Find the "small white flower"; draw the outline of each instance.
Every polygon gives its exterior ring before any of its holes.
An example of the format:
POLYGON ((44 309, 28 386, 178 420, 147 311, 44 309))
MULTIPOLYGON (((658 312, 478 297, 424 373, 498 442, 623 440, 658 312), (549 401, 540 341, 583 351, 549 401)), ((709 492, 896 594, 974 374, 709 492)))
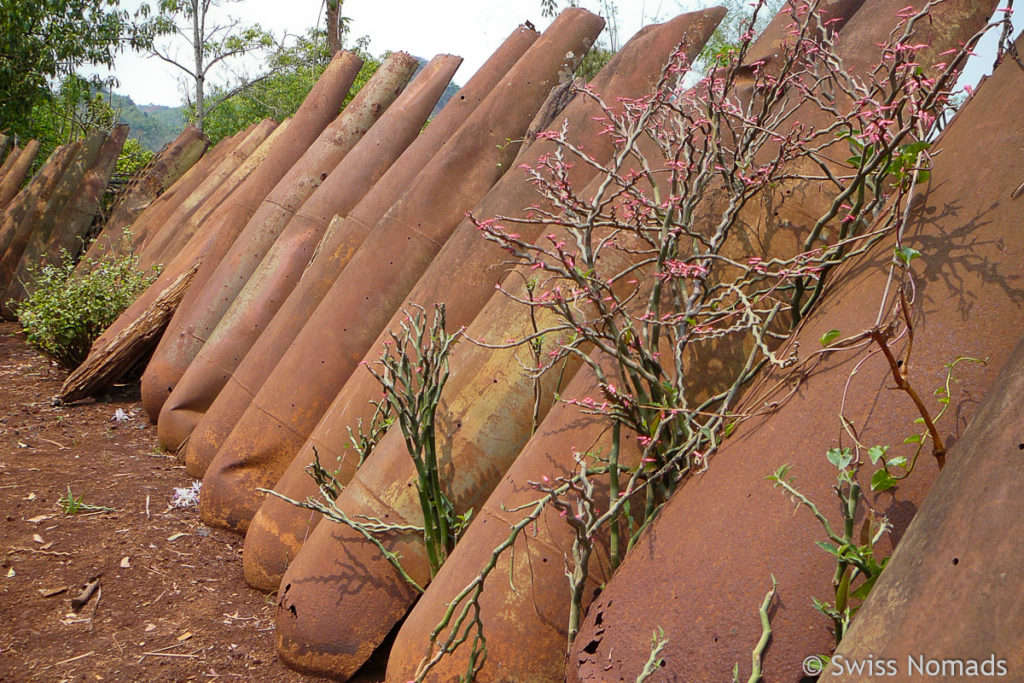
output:
POLYGON ((112 421, 119 423, 127 421, 131 418, 129 416, 122 408, 118 408, 115 412, 111 420, 112 421))

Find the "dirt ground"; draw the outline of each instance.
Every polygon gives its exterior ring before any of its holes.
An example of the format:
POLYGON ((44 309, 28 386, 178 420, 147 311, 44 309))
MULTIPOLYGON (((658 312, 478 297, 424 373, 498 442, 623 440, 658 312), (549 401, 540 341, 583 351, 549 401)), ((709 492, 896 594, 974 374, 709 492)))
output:
POLYGON ((144 416, 136 387, 122 387, 96 401, 57 407, 50 402, 66 375, 29 347, 15 324, 1 323, 0 328, 0 654, 0 681, 187 681, 219 678, 258 681, 310 681, 282 666, 274 652, 274 598, 247 588, 242 577, 242 537, 200 524, 197 507, 172 508, 175 489, 191 487, 192 481, 174 457, 158 450, 155 429, 144 416), (109 511, 86 507, 71 515, 64 512, 68 491, 87 505, 113 509, 109 511), (77 611, 71 602, 98 576, 98 588, 77 611))

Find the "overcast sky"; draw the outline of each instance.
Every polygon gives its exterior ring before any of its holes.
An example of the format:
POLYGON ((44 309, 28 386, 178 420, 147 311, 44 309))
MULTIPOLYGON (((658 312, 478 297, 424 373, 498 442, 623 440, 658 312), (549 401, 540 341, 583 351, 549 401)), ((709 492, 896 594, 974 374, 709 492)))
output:
MULTIPOLYGON (((542 31, 551 21, 540 14, 540 0, 344 0, 342 13, 351 19, 350 32, 352 36, 369 36, 371 53, 379 54, 387 50, 403 50, 427 59, 441 53, 457 54, 465 60, 453 80, 463 84, 520 23, 530 20, 542 31)), ((183 100, 179 71, 157 58, 126 53, 118 57, 114 73, 121 84, 114 91, 129 95, 137 104, 180 105, 183 100)), ((285 33, 300 34, 322 21, 323 0, 243 0, 223 4, 208 23, 222 21, 229 15, 248 23, 256 23, 280 36, 285 33)), ((617 0, 620 44, 624 42, 645 23, 662 21, 684 11, 715 4, 713 0, 617 0)), ((979 57, 965 80, 974 82, 991 67, 995 38, 992 34, 987 50, 979 50, 979 57)), ((601 0, 583 0, 582 5, 596 11, 604 4, 601 0)), ((140 4, 139 0, 122 0, 123 7, 133 11, 140 4)), ((182 60, 189 59, 188 45, 178 47, 182 60)), ((259 67, 251 63, 241 67, 253 74, 259 67)))

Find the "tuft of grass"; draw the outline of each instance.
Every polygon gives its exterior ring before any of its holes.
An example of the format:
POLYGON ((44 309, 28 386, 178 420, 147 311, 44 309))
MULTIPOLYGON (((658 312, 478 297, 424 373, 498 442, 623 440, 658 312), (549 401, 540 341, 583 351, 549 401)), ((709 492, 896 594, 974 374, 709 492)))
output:
POLYGON ((74 495, 68 484, 66 493, 57 501, 65 515, 74 515, 83 512, 117 512, 117 510, 109 507, 92 505, 84 502, 82 495, 74 495))

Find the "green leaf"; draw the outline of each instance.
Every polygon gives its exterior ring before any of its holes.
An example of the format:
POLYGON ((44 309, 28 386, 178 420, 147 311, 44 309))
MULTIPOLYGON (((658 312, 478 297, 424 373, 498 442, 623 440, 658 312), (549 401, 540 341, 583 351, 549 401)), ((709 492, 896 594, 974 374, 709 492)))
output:
POLYGON ((875 584, 879 575, 877 574, 866 579, 863 583, 850 593, 850 597, 857 600, 863 601, 868 595, 875 584))
POLYGON ((834 556, 839 557, 840 555, 837 548, 834 544, 822 541, 820 541, 815 543, 815 544, 827 552, 834 556))
POLYGON ((835 610, 830 603, 824 602, 817 599, 812 596, 812 600, 815 608, 820 612, 826 616, 830 618, 836 613, 835 610))
POLYGON ((838 329, 832 329, 827 332, 821 336, 820 341, 821 345, 825 347, 829 346, 833 341, 839 337, 841 333, 838 329))
POLYGON ((906 144, 905 144, 900 147, 902 155, 911 155, 915 157, 922 151, 928 148, 931 144, 927 141, 918 141, 906 144))
POLYGON ((903 467, 907 464, 907 459, 903 456, 897 456, 887 461, 887 467, 903 467))
POLYGON ((884 469, 878 469, 872 477, 870 486, 872 491, 880 492, 888 490, 894 487, 898 482, 884 469))
POLYGON ((844 609, 847 604, 851 578, 851 574, 849 568, 843 573, 836 591, 836 609, 844 609))
POLYGON ((788 473, 792 469, 792 465, 788 464, 784 464, 777 469, 774 473, 765 477, 767 479, 776 483, 783 481, 788 473))
POLYGON ((894 247, 896 257, 906 265, 909 265, 912 260, 921 256, 920 252, 910 247, 894 247))
POLYGON ((904 444, 921 443, 922 439, 921 434, 915 434, 904 439, 904 444))
POLYGON ((889 446, 874 446, 868 449, 868 455, 872 463, 872 464, 876 464, 885 454, 889 448, 889 446))
POLYGON ((828 460, 838 469, 841 470, 845 469, 853 459, 853 455, 850 448, 833 448, 828 450, 826 455, 828 460))

